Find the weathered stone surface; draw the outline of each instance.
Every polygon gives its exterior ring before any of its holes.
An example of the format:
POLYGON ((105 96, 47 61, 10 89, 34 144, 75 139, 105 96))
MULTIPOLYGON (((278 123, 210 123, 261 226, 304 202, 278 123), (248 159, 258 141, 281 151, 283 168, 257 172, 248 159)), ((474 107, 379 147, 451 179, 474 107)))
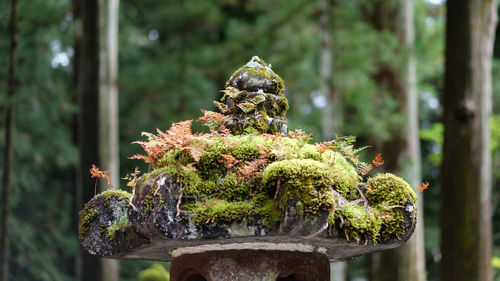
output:
POLYGON ((270 68, 272 67, 255 55, 248 63, 244 65, 231 76, 227 83, 227 87, 221 92, 225 93, 220 102, 215 102, 215 104, 223 114, 232 116, 224 125, 231 130, 233 134, 265 133, 269 133, 273 134, 279 132, 285 135, 288 133, 288 122, 286 118, 286 112, 288 108, 288 102, 284 95, 284 81, 270 68))
POLYGON ((169 174, 161 174, 149 180, 142 188, 138 188, 130 202, 125 197, 121 198, 118 194, 109 195, 105 194, 96 197, 88 203, 82 213, 82 219, 91 210, 98 210, 90 213, 90 217, 80 223, 81 232, 80 239, 83 246, 89 253, 101 256, 122 259, 142 259, 168 261, 186 254, 190 254, 231 250, 263 250, 289 252, 314 253, 325 255, 329 260, 336 261, 351 259, 364 254, 396 247, 405 242, 413 232, 416 222, 412 201, 408 199, 408 204, 405 209, 405 234, 400 237, 374 243, 366 241, 359 243, 349 242, 339 234, 340 225, 336 226, 338 231, 328 231, 328 212, 320 213, 313 219, 307 219, 296 212, 296 204, 290 203, 282 223, 272 228, 267 227, 261 218, 256 217, 250 220, 228 224, 206 225, 197 225, 191 219, 193 214, 177 208, 181 189, 178 182, 169 174), (119 228, 117 239, 123 236, 123 241, 116 241, 109 238, 107 229, 116 224, 118 218, 127 218, 128 224, 119 228), (86 233, 81 233, 84 227, 86 233))
POLYGON ((242 250, 234 251, 214 251, 198 254, 187 254, 174 259, 171 265, 171 280, 176 281, 199 281, 203 280, 212 281, 231 281, 235 280, 246 281, 273 281, 278 280, 313 281, 329 281, 329 261, 325 255, 317 253, 308 253, 292 251, 291 252, 275 251, 253 250, 242 250))
MULTIPOLYGON (((355 137, 343 137, 317 144, 309 144, 309 136, 298 130, 289 132, 286 119, 287 101, 284 95, 284 82, 262 59, 255 57, 232 75, 223 91, 224 95, 220 102, 215 102, 221 113, 204 111, 204 116, 198 120, 210 129, 210 133, 192 133, 190 120, 179 122, 166 131, 157 130, 157 134, 143 133, 149 140, 134 142, 142 146, 147 155, 133 155, 132 159, 143 159, 152 169, 138 178, 138 170, 130 177, 133 195, 123 191, 107 191, 89 201, 80 214, 80 242, 90 254, 118 259, 185 260, 196 256, 198 260, 221 259, 238 265, 242 278, 250 273, 236 253, 250 257, 260 253, 273 257, 261 271, 260 281, 297 274, 272 261, 283 255, 285 260, 297 258, 297 268, 315 259, 335 261, 345 260, 376 251, 397 247, 410 237, 416 225, 415 192, 403 179, 388 173, 369 173, 374 166, 359 160, 358 149, 354 148, 355 137), (271 271, 281 272, 276 276, 269 275, 271 271)), ((213 270, 224 271, 226 265, 216 262, 197 270, 209 276, 213 270)), ((177 280, 182 280, 183 269, 179 268, 177 280)), ((212 276, 210 280, 226 280, 221 278, 212 276)), ((296 280, 310 280, 303 276, 296 280)))
POLYGON ((147 241, 131 228, 128 217, 129 199, 127 193, 119 191, 108 191, 94 198, 86 204, 84 208, 80 213, 79 238, 82 244, 90 254, 101 256, 112 256, 121 252, 131 250, 136 248, 147 242, 147 241))

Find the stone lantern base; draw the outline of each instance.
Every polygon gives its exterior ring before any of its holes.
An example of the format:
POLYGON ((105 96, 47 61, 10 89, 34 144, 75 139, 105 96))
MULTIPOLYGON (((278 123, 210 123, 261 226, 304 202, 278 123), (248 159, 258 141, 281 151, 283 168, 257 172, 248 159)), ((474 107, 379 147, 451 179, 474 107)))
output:
POLYGON ((213 251, 191 254, 184 254, 173 259, 171 265, 171 281, 257 281, 328 281, 330 277, 330 268, 329 261, 326 255, 320 253, 294 252, 259 250, 231 250, 227 251, 213 251))

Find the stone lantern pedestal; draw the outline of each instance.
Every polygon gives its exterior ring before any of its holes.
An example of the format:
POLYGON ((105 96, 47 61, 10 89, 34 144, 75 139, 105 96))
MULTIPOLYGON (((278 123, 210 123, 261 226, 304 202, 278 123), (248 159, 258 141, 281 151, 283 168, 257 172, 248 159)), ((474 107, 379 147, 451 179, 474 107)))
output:
POLYGON ((286 280, 307 281, 329 281, 330 264, 325 254, 294 251, 250 250, 224 250, 222 251, 212 251, 194 254, 187 254, 174 258, 171 264, 171 280, 182 281, 230 281, 234 280, 249 281, 282 281, 286 280))

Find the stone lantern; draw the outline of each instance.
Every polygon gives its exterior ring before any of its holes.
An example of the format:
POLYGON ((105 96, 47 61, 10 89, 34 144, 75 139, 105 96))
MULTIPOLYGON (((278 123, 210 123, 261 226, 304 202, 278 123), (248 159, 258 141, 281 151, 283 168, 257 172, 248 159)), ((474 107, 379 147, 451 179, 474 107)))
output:
POLYGON ((373 173, 382 160, 374 161, 373 165, 359 161, 352 136, 315 144, 309 143, 309 136, 299 131, 289 131, 286 116, 288 104, 284 94, 284 81, 262 60, 254 56, 250 61, 234 73, 226 84, 221 101, 215 103, 221 113, 204 111, 204 116, 198 119, 207 127, 206 133, 191 133, 191 121, 176 123, 170 129, 153 134, 145 133, 149 140, 137 142, 144 148, 146 155, 136 155, 131 158, 142 159, 150 164, 150 171, 142 175, 134 174, 129 184, 133 193, 122 191, 106 191, 96 196, 86 204, 80 215, 79 238, 86 251, 97 256, 119 259, 142 259, 162 261, 171 261, 171 281, 280 280, 329 281, 329 262, 349 260, 368 253, 397 247, 409 239, 416 225, 415 195, 411 187, 402 179, 390 173, 373 173))

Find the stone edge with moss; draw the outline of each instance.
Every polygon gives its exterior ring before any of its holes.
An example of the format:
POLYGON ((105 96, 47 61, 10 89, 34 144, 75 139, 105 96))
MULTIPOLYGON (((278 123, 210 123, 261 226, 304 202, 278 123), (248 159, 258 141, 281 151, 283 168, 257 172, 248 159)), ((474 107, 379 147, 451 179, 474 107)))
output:
POLYGON ((158 185, 158 178, 162 175, 170 175, 179 188, 183 190, 184 197, 180 201, 180 217, 186 222, 192 222, 200 232, 208 227, 225 227, 234 223, 246 223, 250 225, 258 225, 269 234, 284 221, 284 215, 289 207, 289 202, 294 202, 294 210, 306 220, 312 219, 320 212, 330 212, 328 226, 331 237, 341 237, 361 243, 378 243, 403 236, 408 230, 405 224, 403 209, 409 204, 414 205, 416 198, 415 193, 403 179, 391 174, 378 174, 361 182, 355 169, 339 152, 328 151, 320 154, 313 145, 306 143, 302 140, 283 137, 269 141, 259 135, 211 138, 211 146, 207 147, 196 169, 189 169, 175 161, 179 153, 170 153, 162 161, 167 166, 158 168, 140 178, 136 187, 137 196, 132 200, 145 217, 154 209, 158 212, 168 210, 170 217, 174 213, 172 209, 154 205, 163 202, 168 193, 165 186, 158 185), (258 153, 257 145, 265 146, 270 152, 266 164, 260 172, 261 176, 254 182, 246 180, 239 182, 235 179, 235 170, 226 169, 221 161, 220 155, 225 154, 241 159, 253 159, 258 153), (371 187, 362 191, 369 205, 367 210, 359 199, 362 185, 371 187), (231 193, 247 192, 251 190, 254 194, 241 198, 231 193), (211 170, 215 175, 206 174, 211 170), (225 186, 228 181, 232 184, 225 186))
POLYGON ((79 214, 80 219, 79 230, 79 239, 84 246, 91 253, 103 256, 109 256, 124 251, 135 248, 145 243, 146 240, 137 235, 131 228, 128 217, 128 210, 130 201, 132 194, 122 190, 107 190, 97 195, 85 205, 83 210, 79 214))

